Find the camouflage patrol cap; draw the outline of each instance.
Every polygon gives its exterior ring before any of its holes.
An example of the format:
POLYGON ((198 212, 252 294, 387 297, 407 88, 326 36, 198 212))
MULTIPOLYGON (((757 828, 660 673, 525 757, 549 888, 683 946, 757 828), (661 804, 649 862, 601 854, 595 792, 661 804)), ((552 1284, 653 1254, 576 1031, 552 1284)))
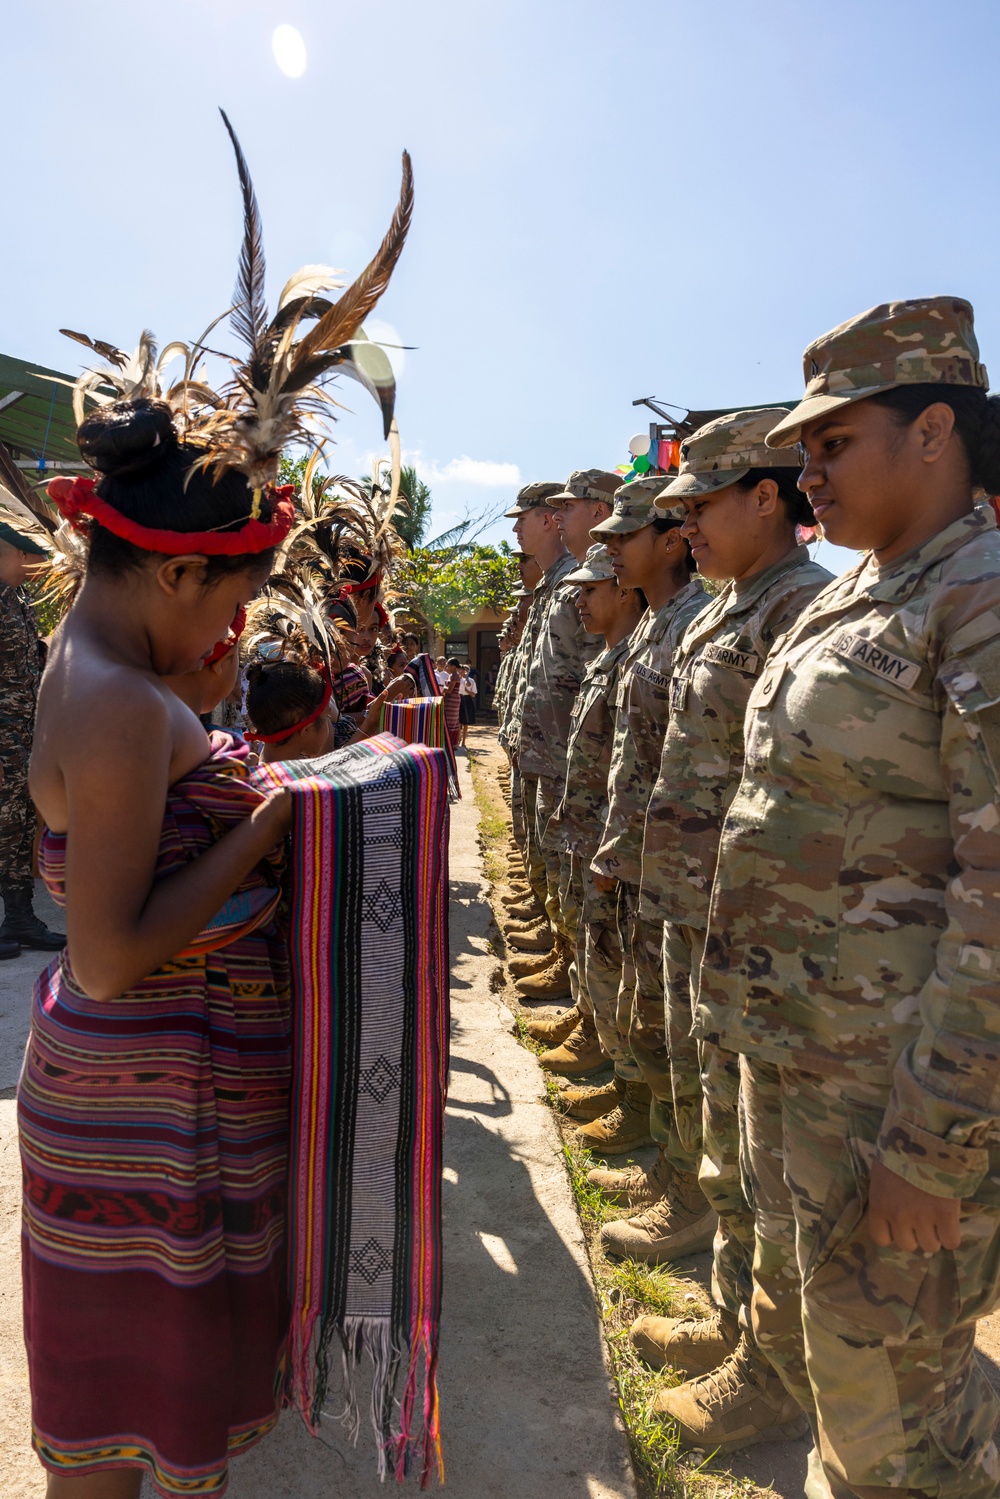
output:
POLYGON ((568 500, 581 499, 596 502, 604 502, 611 506, 620 483, 620 475, 596 469, 573 471, 560 492, 552 496, 548 503, 557 508, 568 500))
POLYGON ((628 534, 644 528, 658 518, 654 510, 654 502, 663 485, 662 476, 637 479, 627 484, 621 484, 616 488, 612 515, 599 523, 589 532, 595 540, 601 542, 608 534, 628 534))
POLYGON ((771 407, 739 411, 714 419, 681 443, 679 473, 661 492, 657 504, 657 514, 664 514, 666 505, 690 496, 710 493, 736 483, 754 468, 801 467, 798 454, 778 454, 767 446, 766 440, 776 421, 786 414, 786 408, 771 407))
POLYGON ((534 590, 522 587, 514 592, 511 596, 514 600, 519 600, 528 597, 532 597, 534 590))
POLYGON ((580 584, 604 581, 615 581, 615 575, 612 564, 612 558, 603 544, 595 544, 588 549, 583 562, 579 567, 564 577, 563 582, 580 584))
POLYGON ((561 491, 561 486, 555 481, 537 481, 524 486, 518 493, 516 502, 513 508, 504 513, 505 517, 515 518, 535 508, 552 508, 553 500, 561 491))
POLYGON ((4 541, 21 552, 35 556, 46 557, 48 554, 45 548, 36 541, 20 532, 6 522, 0 521, 0 541, 4 541))
POLYGON ((961 298, 940 296, 881 304, 846 322, 810 343, 803 356, 806 390, 802 401, 767 434, 770 447, 781 448, 798 443, 803 425, 840 406, 900 385, 938 383, 988 389, 987 369, 980 363, 971 303, 961 298))

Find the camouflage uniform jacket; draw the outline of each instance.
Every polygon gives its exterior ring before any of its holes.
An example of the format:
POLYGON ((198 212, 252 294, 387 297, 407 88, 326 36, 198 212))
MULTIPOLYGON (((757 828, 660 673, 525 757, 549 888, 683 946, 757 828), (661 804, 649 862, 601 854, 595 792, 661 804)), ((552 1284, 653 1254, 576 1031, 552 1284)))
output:
POLYGON ((807 604, 833 577, 810 558, 807 548, 802 546, 776 564, 751 578, 731 584, 704 609, 688 627, 675 654, 670 690, 670 713, 658 775, 648 806, 642 844, 640 916, 649 921, 668 919, 695 928, 705 925, 723 818, 740 782, 743 764, 743 725, 747 700, 776 639, 786 632, 807 604))
POLYGON ((494 685, 494 695, 493 702, 501 730, 506 722, 507 697, 511 672, 515 660, 517 647, 514 647, 505 654, 500 663, 494 685))
MULTIPOLYGON (((577 607, 578 585, 561 582, 565 575, 578 567, 577 559, 567 552, 543 575, 544 596, 533 653, 526 666, 524 695, 520 713, 519 766, 522 773, 564 780, 570 714, 588 662, 601 651, 602 639, 585 631, 577 607)), ((532 607, 538 603, 538 589, 532 607)))
POLYGON ((521 722, 529 668, 533 657, 539 631, 551 594, 553 574, 560 578, 575 565, 572 557, 564 553, 541 579, 534 590, 532 599, 512 667, 506 705, 506 716, 501 743, 514 754, 518 753, 521 722))
POLYGON ((42 666, 38 625, 34 610, 26 594, 10 585, 0 582, 0 732, 6 737, 22 738, 30 743, 42 666))
POLYGON ((662 747, 669 710, 669 688, 674 652, 688 625, 710 601, 701 580, 694 577, 659 610, 646 615, 631 638, 629 655, 621 669, 617 717, 609 780, 609 809, 592 867, 596 872, 637 886, 640 878, 643 828, 647 805, 660 769, 662 747))
POLYGON ((561 801, 553 819, 560 825, 566 851, 584 855, 588 863, 596 848, 607 809, 608 781, 614 725, 614 712, 610 699, 616 695, 619 667, 630 649, 627 637, 616 645, 605 649, 587 668, 573 707, 569 731, 565 785, 561 801))
POLYGON ((877 1154, 896 1173, 939 1196, 972 1196, 987 1169, 986 1139, 1000 1139, 1000 926, 1000 538, 991 511, 977 508, 904 557, 879 569, 871 558, 824 590, 802 614, 760 675, 748 703, 744 778, 723 827, 698 1004, 697 1031, 773 1063, 892 1087, 877 1154))

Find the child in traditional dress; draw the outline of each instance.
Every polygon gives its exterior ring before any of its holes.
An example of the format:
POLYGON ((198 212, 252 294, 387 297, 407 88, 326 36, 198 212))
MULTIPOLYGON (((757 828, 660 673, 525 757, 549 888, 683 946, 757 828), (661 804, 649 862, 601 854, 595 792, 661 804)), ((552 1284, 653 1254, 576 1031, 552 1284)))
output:
MULTIPOLYGON (((166 391, 149 333, 132 358, 102 342, 71 335, 108 358, 107 367, 84 373, 76 391, 81 456, 96 476, 52 479, 48 496, 87 543, 84 581, 53 642, 39 697, 29 786, 45 824, 39 864, 50 889, 66 904, 67 948, 37 982, 18 1102, 23 1198, 24 1327, 31 1385, 33 1444, 48 1473, 48 1499, 137 1499, 144 1471, 166 1499, 224 1491, 230 1454, 243 1452, 276 1423, 283 1384, 288 1317, 285 1253, 290 1061, 287 948, 277 920, 284 835, 290 824, 289 792, 267 793, 249 782, 247 746, 208 733, 168 681, 202 674, 206 657, 263 584, 296 519, 289 488, 276 486, 280 456, 326 399, 317 383, 338 364, 388 279, 405 237, 413 195, 407 157, 400 208, 367 276, 334 303, 308 295, 270 321, 263 304, 259 214, 244 157, 230 129, 245 195, 243 255, 232 323, 248 352, 229 363, 233 381, 216 394, 191 372, 166 391)), ((309 267, 312 290, 335 284, 309 267)), ((379 396, 391 419, 391 381, 379 396)))

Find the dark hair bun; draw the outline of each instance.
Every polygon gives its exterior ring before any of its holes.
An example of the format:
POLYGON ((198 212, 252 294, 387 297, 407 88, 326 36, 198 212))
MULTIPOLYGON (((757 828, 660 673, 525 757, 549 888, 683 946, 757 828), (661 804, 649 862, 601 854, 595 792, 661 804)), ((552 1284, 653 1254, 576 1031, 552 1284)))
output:
POLYGON ((100 474, 113 477, 135 474, 160 462, 178 446, 169 406, 162 402, 141 398, 131 401, 119 401, 103 406, 85 418, 78 430, 77 439, 82 457, 100 474))

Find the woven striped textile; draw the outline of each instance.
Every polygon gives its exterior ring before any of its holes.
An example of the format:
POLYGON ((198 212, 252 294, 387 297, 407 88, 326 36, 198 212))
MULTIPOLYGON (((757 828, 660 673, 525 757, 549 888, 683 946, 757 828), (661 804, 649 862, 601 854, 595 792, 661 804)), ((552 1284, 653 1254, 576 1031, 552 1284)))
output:
POLYGON ((294 1037, 289 1197, 290 1337, 289 1396, 315 1434, 327 1407, 333 1382, 331 1346, 339 1342, 345 1389, 344 1419, 357 1435, 356 1369, 365 1351, 373 1360, 371 1416, 378 1444, 378 1473, 418 1471, 422 1487, 441 1463, 436 1373, 441 1287, 441 1160, 448 1049, 447 853, 449 768, 443 751, 382 736, 314 761, 275 763, 257 770, 260 786, 288 785, 294 802, 291 867, 291 946, 294 1037))
MULTIPOLYGON (((31 1380, 33 1443, 46 1468, 63 1475, 85 1474, 124 1464, 146 1468, 158 1493, 169 1497, 222 1494, 229 1458, 263 1436, 276 1422, 284 1378, 288 1313, 285 1254, 288 1123, 291 1051, 287 945, 274 920, 282 867, 261 863, 189 948, 116 1000, 94 1001, 80 989, 64 953, 41 974, 33 995, 31 1030, 18 1097, 23 1194, 24 1326, 31 1380)), ((196 857, 261 803, 261 791, 248 780, 247 746, 216 732, 210 759, 169 789, 155 875, 160 880, 196 857)), ((41 845, 41 871, 57 900, 64 894, 65 838, 47 831, 41 845)))
POLYGON ((448 730, 444 698, 438 696, 403 699, 384 703, 380 710, 380 731, 396 737, 409 744, 421 744, 444 750, 447 757, 449 794, 452 801, 461 799, 457 762, 451 735, 448 730))
POLYGON ((441 690, 439 686, 433 661, 429 654, 423 652, 415 656, 408 664, 406 670, 416 680, 418 696, 427 697, 435 697, 440 695, 441 690))

